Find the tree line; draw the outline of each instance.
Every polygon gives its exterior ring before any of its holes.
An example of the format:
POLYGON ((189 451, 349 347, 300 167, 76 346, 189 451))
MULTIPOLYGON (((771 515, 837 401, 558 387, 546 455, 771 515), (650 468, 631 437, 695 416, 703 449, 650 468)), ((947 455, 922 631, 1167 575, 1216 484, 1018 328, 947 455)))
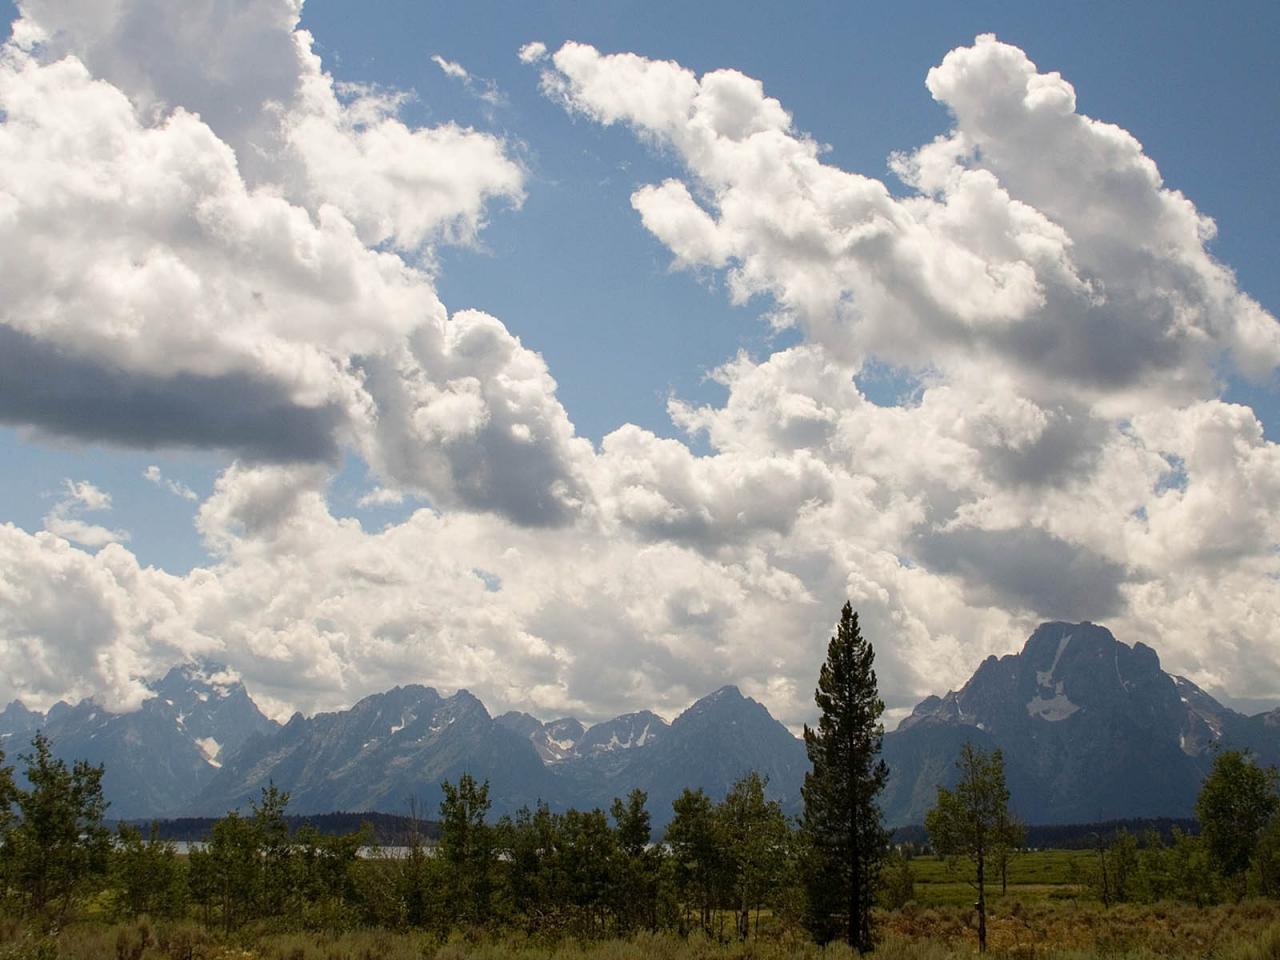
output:
MULTIPOLYGON (((612 937, 648 930, 744 939, 760 934, 762 916, 774 927, 803 928, 819 943, 841 938, 863 952, 875 945, 874 907, 896 908, 915 898, 910 851, 892 847, 877 804, 888 773, 879 755, 883 731, 872 648, 849 604, 845 604, 814 692, 820 720, 803 734, 811 767, 803 785, 804 815, 793 821, 766 794, 767 779, 748 771, 718 802, 701 790, 683 790, 665 832, 654 833, 645 793, 635 789, 607 810, 554 812, 543 804, 491 822, 488 784, 466 775, 446 784, 432 838, 414 812, 403 850, 368 857, 372 829, 327 836, 310 824, 291 829, 287 793, 269 785, 248 813, 231 812, 214 823, 208 839, 182 856, 174 843, 129 825, 106 827, 100 767, 57 760, 41 733, 23 756, 25 787, 18 784, 0 751, 0 895, 6 905, 39 922, 60 926, 89 896, 118 918, 192 916, 228 931, 258 927, 337 931, 363 926, 448 932, 461 929, 513 929, 549 936, 612 937)), ((1176 833, 1172 843, 1122 833, 1098 847, 1082 884, 1093 886, 1105 903, 1175 897, 1201 902, 1255 893, 1280 896, 1280 795, 1276 772, 1260 769, 1245 755, 1229 751, 1219 755, 1196 805, 1202 836, 1176 833)), ((980 949, 985 949, 987 887, 1005 882, 1009 863, 1024 846, 1024 828, 1011 813, 1001 754, 964 746, 957 761, 958 783, 939 792, 925 824, 933 851, 948 858, 974 885, 980 949)))
POLYGON ((1175 828, 1168 842, 1154 829, 1136 834, 1122 829, 1109 838, 1098 837, 1094 857, 1082 874, 1082 881, 1090 885, 1103 904, 1179 900, 1202 905, 1254 896, 1280 899, 1280 772, 1259 766, 1243 751, 1229 750, 1218 754, 1197 798, 1196 808, 1199 836, 1175 828))

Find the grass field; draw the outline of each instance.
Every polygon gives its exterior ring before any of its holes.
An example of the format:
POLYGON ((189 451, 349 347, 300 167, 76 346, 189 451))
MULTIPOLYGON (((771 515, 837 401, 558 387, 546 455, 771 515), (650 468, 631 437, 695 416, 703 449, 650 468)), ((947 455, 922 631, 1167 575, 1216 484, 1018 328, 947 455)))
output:
MULTIPOLYGON (((994 906, 1005 898, 1027 903, 1053 899, 1076 899, 1086 894, 1078 879, 1083 875, 1091 854, 1086 851, 1054 851, 1030 851, 1012 858, 1008 868, 1008 895, 1002 899, 999 874, 988 869, 987 896, 994 906)), ((973 866, 965 859, 952 864, 942 858, 928 856, 912 859, 911 864, 915 877, 916 901, 928 905, 970 905, 976 898, 976 889, 965 879, 973 876, 973 866)))
MULTIPOLYGON (((855 955, 841 943, 823 949, 795 935, 737 943, 641 934, 627 941, 545 943, 523 938, 455 938, 443 943, 424 934, 360 931, 334 936, 299 933, 246 932, 227 941, 189 924, 151 926, 144 922, 127 925, 73 924, 53 938, 25 939, 18 930, 0 930, 0 956, 7 960, 285 960, 790 960, 847 960, 855 955)), ((1014 901, 993 910, 989 957, 1025 960, 1276 960, 1280 957, 1280 911, 1273 902, 1197 909, 1174 905, 1103 909, 1098 904, 1043 903, 1024 906, 1014 901)), ((977 956, 971 915, 958 907, 913 907, 879 914, 880 944, 874 955, 883 960, 934 960, 977 956)))

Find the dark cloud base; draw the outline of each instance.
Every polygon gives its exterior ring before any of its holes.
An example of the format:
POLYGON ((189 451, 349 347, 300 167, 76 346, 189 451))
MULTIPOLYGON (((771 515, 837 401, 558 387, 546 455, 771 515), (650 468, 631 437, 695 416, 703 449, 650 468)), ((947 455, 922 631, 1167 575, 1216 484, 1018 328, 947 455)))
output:
POLYGON ((127 372, 77 358, 19 331, 0 324, 0 422, 27 427, 88 442, 107 442, 143 448, 182 447, 226 449, 249 460, 271 462, 338 461, 339 449, 336 434, 345 417, 337 405, 305 408, 294 403, 277 385, 242 374, 208 377, 186 374, 164 377, 127 372))
POLYGON ((918 559, 932 572, 958 576, 977 602, 998 604, 1006 609, 1028 610, 1047 620, 1099 620, 1121 614, 1126 606, 1119 586, 1129 578, 1125 567, 1080 546, 1073 545, 1045 531, 1027 527, 1001 530, 965 528, 924 534, 916 540, 918 559))

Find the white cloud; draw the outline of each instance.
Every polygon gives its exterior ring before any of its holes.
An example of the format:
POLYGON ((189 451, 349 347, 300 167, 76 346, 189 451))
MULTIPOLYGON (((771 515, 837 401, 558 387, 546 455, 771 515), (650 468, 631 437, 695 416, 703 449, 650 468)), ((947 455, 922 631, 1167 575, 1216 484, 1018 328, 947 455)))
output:
POLYGON ((381 487, 377 487, 358 498, 357 506, 362 508, 398 505, 404 501, 404 494, 398 490, 381 487))
POLYGON ((0 524, 0 677, 0 691, 7 697, 21 695, 26 702, 46 706, 60 698, 73 702, 92 695, 110 709, 133 709, 148 695, 141 680, 156 673, 160 666, 209 648, 209 641, 190 632, 183 609, 187 592, 183 581, 150 567, 142 568, 126 549, 112 542, 93 555, 73 547, 64 539, 50 533, 29 534, 10 524, 0 524))
POLYGON ((66 540, 91 548, 99 548, 111 543, 117 543, 129 540, 128 531, 114 530, 85 521, 82 517, 83 513, 109 511, 112 505, 111 496, 87 481, 73 481, 67 478, 64 482, 64 495, 45 516, 43 522, 45 530, 66 540))
POLYGON ((437 54, 431 57, 431 60, 449 77, 462 80, 466 80, 470 78, 468 71, 459 63, 447 60, 443 57, 437 54))
POLYGON ((518 58, 522 63, 529 64, 541 61, 547 56, 547 48, 545 43, 538 41, 532 41, 521 46, 518 52, 518 58))
POLYGON ((495 82, 491 80, 476 78, 459 63, 447 60, 438 54, 432 56, 431 60, 449 77, 461 81, 467 90, 491 108, 504 104, 506 99, 495 82))
POLYGON ((229 25, 225 9, 203 11, 216 42, 203 45, 198 22, 176 21, 169 6, 140 1, 92 11, 28 3, 23 36, 45 33, 42 45, 7 43, 0 58, 0 165, 13 191, 4 195, 0 242, 14 253, 0 282, 0 419, 94 441, 223 448, 259 461, 336 462, 343 447, 358 450, 389 481, 444 505, 506 510, 530 523, 562 522, 565 505, 579 498, 574 437, 541 361, 494 320, 446 314, 426 270, 378 243, 411 249, 442 241, 470 242, 492 197, 519 201, 522 173, 495 138, 449 124, 412 130, 396 118, 397 93, 337 89, 296 27, 297 5, 262 0, 229 25), (129 26, 154 15, 156 31, 172 30, 176 44, 139 48, 129 26), (257 70, 276 99, 269 104, 246 78, 257 70), (225 58, 249 57, 235 78, 224 78, 225 58), (236 52, 222 45, 224 28, 242 41, 236 52), (290 64, 260 64, 250 54, 269 54, 290 64), (227 110, 226 97, 244 97, 244 111, 227 110), (451 416, 465 407, 472 418, 459 426, 451 416), (523 483, 502 479, 527 469, 523 483))
POLYGON ((197 494, 188 486, 180 481, 165 477, 157 465, 149 465, 143 473, 143 477, 150 482, 174 495, 186 500, 195 501, 199 499, 197 494))
POLYGON ((697 76, 678 65, 568 43, 555 54, 542 82, 549 94, 603 124, 624 123, 676 152, 691 179, 641 187, 631 199, 646 227, 673 251, 678 265, 724 267, 735 300, 766 293, 824 349, 858 364, 870 357, 925 370, 999 365, 1028 395, 1067 391, 1085 403, 1141 404, 1143 394, 1184 402, 1214 388, 1214 365, 1225 352, 1256 375, 1280 364, 1280 332, 1204 248, 1213 228, 1180 193, 1165 188, 1153 163, 1127 132, 1074 113, 1074 92, 1058 75, 1040 75, 1021 51, 983 36, 973 47, 954 51, 929 76, 929 90, 956 115, 956 129, 918 152, 896 158, 895 169, 919 194, 898 200, 881 182, 822 163, 819 144, 793 128, 789 114, 752 79, 728 69, 697 76))
MULTIPOLYGON (((338 86, 323 71, 291 2, 260 0, 183 19, 153 0, 60 6, 25 3, 18 37, 0 64, 0 170, 0 241, 11 254, 0 282, 0 417, 52 432, 147 446, 165 443, 228 449, 237 455, 197 514, 214 562, 179 579, 141 566, 117 543, 90 554, 65 542, 83 531, 0 529, 0 691, 46 698, 100 690, 114 704, 136 703, 138 678, 196 651, 221 657, 279 709, 336 707, 407 678, 474 689, 492 707, 599 716, 644 706, 672 712, 723 682, 737 682, 792 724, 810 717, 813 675, 840 602, 852 598, 877 649, 882 688, 894 708, 962 681, 983 656, 1014 648, 1042 616, 1104 617, 1122 639, 1152 642, 1173 668, 1247 696, 1280 691, 1272 644, 1280 461, 1249 410, 1217 399, 1216 371, 1275 369, 1277 325, 1205 250, 1210 227, 1124 132, 1077 114, 1066 81, 1039 73, 1020 51, 983 38, 930 73, 930 91, 955 114, 955 129, 894 163, 915 194, 897 198, 879 181, 834 167, 757 80, 727 69, 699 77, 678 65, 566 44, 545 67, 544 90, 595 121, 626 124, 682 161, 687 175, 635 191, 634 209, 679 266, 723 271, 730 293, 799 326, 801 342, 763 358, 732 357, 713 375, 728 394, 721 405, 669 404, 674 424, 705 439, 709 452, 623 424, 596 449, 576 433, 546 363, 490 314, 444 308, 430 277, 432 246, 473 240, 492 201, 518 203, 524 176, 500 140, 452 125, 414 130, 399 119, 400 92, 338 86), (360 455, 378 485, 361 506, 415 496, 432 505, 376 532, 332 513, 325 492, 343 450, 360 455), (906 371, 915 387, 899 407, 870 403, 855 382, 871 359, 906 371), (140 16, 171 44, 142 43, 129 27, 140 16)), ((546 47, 530 43, 520 59, 541 62, 546 47)))

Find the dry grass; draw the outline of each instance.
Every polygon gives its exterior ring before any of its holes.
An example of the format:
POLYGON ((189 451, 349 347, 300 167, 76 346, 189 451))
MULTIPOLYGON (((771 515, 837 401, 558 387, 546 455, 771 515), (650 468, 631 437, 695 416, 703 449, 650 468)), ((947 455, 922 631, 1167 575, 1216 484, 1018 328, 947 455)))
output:
MULTIPOLYGON (((580 942, 456 935, 445 943, 427 934, 366 930, 333 936, 299 933, 246 932, 234 938, 221 937, 190 923, 152 924, 145 921, 121 925, 86 922, 71 925, 53 937, 35 937, 13 921, 0 921, 0 960, 375 960, 849 960, 854 955, 842 943, 823 950, 797 934, 744 943, 720 943, 705 939, 643 934, 624 941, 580 942)), ((1280 905, 1256 900, 1237 905, 1196 909, 1184 905, 1122 906, 1107 910, 1095 904, 1038 902, 997 908, 989 919, 990 957, 1024 960, 1207 960, 1280 960, 1280 905)), ((934 960, 977 956, 973 914, 957 907, 910 907, 880 915, 881 944, 875 955, 882 960, 934 960)))

